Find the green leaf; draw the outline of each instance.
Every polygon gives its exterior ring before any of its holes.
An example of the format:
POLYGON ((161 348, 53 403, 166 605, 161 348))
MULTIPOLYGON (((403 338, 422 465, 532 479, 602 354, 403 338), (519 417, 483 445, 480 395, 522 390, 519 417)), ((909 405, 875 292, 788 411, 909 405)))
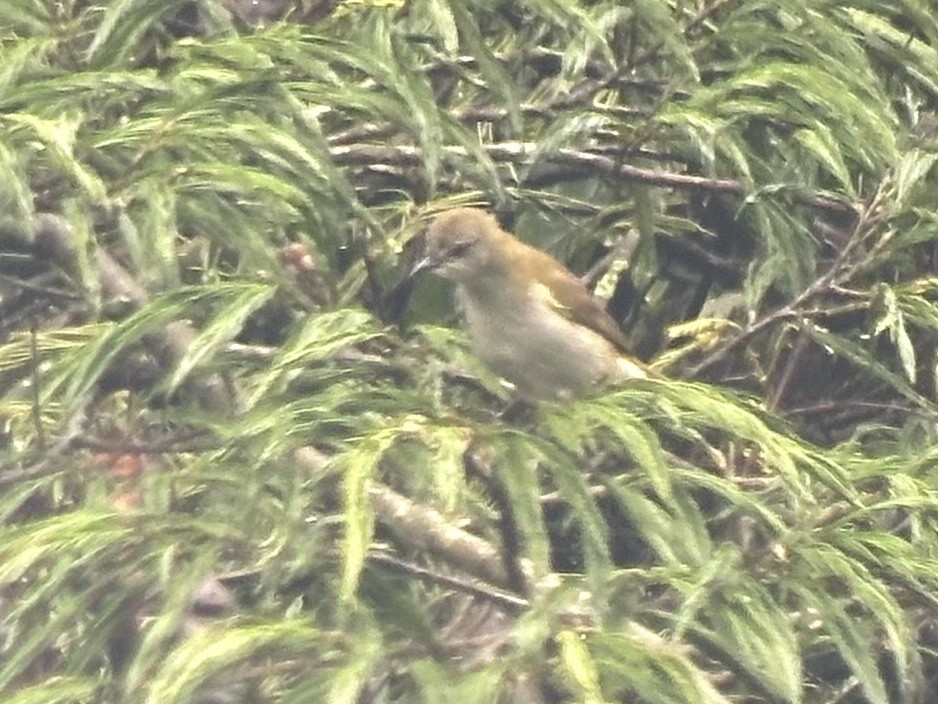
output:
POLYGON ((860 368, 869 372, 887 383, 904 396, 919 405, 926 408, 930 406, 930 401, 917 392, 907 381, 880 362, 873 355, 860 345, 841 336, 832 334, 823 328, 815 324, 806 324, 804 328, 812 338, 832 352, 843 356, 857 364, 860 368))
POLYGON ((216 680, 237 665, 247 662, 252 658, 275 653, 280 657, 290 656, 295 657, 310 656, 322 641, 322 635, 304 619, 292 620, 225 628, 213 627, 201 629, 174 648, 162 667, 146 688, 145 704, 181 704, 191 701, 201 686, 213 683, 222 684, 231 683, 231 676, 216 680))
POLYGON ((825 125, 820 123, 813 125, 811 129, 799 129, 794 136, 797 141, 820 160, 837 180, 844 191, 849 195, 854 196, 854 190, 848 168, 840 151, 839 144, 831 129, 825 125))
POLYGON ((873 336, 877 336, 888 329, 890 338, 898 353, 904 372, 910 384, 914 384, 916 379, 916 366, 915 353, 911 339, 906 329, 904 317, 894 290, 885 284, 881 284, 878 291, 880 300, 884 309, 883 314, 876 323, 873 336))
POLYGON ((71 677, 50 677, 43 680, 41 684, 23 688, 6 696, 7 704, 74 704, 78 702, 93 702, 99 685, 94 678, 71 677))
POLYGON ((521 123, 520 102, 514 82, 489 48, 469 7, 461 0, 449 0, 448 4, 460 33, 461 38, 479 64, 480 71, 492 90, 498 94, 507 109, 510 123, 514 132, 520 130, 521 123))
POLYGON ((574 631, 564 630, 557 634, 556 638, 560 647, 560 656, 565 672, 575 691, 579 694, 578 701, 588 704, 603 704, 606 700, 602 694, 598 669, 593 661, 588 649, 585 645, 583 635, 574 631))
POLYGON ((368 491, 383 456, 402 434, 409 431, 412 422, 408 417, 389 424, 356 441, 349 450, 333 458, 333 465, 341 470, 343 477, 344 518, 345 529, 342 547, 344 560, 341 578, 340 597, 345 604, 354 599, 367 553, 370 548, 374 527, 374 519, 369 500, 368 491))
POLYGON ((86 51, 86 59, 90 65, 97 66, 115 63, 123 63, 132 57, 134 52, 139 49, 141 40, 146 33, 159 18, 176 10, 183 4, 183 0, 116 0, 108 4, 102 18, 86 51))
POLYGON ((291 373, 300 367, 323 361, 356 344, 375 337, 380 333, 373 325, 373 319, 362 310, 346 309, 313 315, 282 347, 264 375, 257 379, 248 401, 248 407, 253 407, 279 383, 283 383, 291 373))
POLYGON ((106 186, 99 176, 76 158, 75 149, 79 129, 84 121, 84 116, 77 112, 67 116, 61 116, 55 120, 46 119, 30 114, 21 112, 6 115, 4 119, 13 124, 28 128, 48 150, 57 166, 70 176, 94 204, 104 204, 108 199, 106 186))
POLYGON ((233 297, 217 313, 209 323, 203 326, 196 336, 187 343, 184 354, 180 357, 171 375, 166 381, 165 386, 170 392, 175 390, 197 369, 203 365, 227 343, 234 339, 241 331, 248 318, 270 300, 276 294, 276 288, 269 285, 248 285, 232 291, 233 297))

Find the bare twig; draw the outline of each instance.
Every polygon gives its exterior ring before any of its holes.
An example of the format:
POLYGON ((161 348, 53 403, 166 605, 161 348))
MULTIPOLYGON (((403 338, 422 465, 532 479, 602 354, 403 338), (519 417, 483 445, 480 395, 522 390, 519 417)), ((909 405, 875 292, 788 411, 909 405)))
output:
POLYGON ((105 452, 127 454, 146 454, 151 455, 189 453, 200 453, 220 449, 222 446, 217 440, 206 436, 190 435, 186 436, 153 440, 141 440, 127 439, 113 440, 91 437, 77 438, 73 443, 73 447, 85 449, 95 452, 105 452))
POLYGON ((53 277, 46 275, 37 278, 33 281, 27 281, 17 277, 4 274, 0 274, 0 282, 7 283, 19 289, 33 293, 43 294, 48 297, 72 301, 78 301, 82 300, 81 296, 56 286, 48 285, 35 282, 53 277))
MULTIPOLYGON (((622 163, 623 153, 617 156, 585 150, 564 148, 543 156, 544 164, 564 167, 569 177, 600 173, 628 181, 669 188, 744 196, 748 193, 745 185, 738 181, 641 168, 622 163)), ((423 158, 420 148, 412 145, 353 144, 331 147, 330 152, 337 164, 371 166, 378 164, 400 167, 420 165, 423 158)), ((482 146, 496 160, 529 165, 539 146, 536 142, 500 142, 482 146)), ((787 193, 793 200, 804 205, 827 211, 850 214, 856 211, 854 204, 820 195, 793 191, 787 193)), ((448 146, 442 151, 451 158, 464 158, 470 155, 464 147, 448 146)), ((607 146, 602 148, 605 153, 609 150, 607 146)))
POLYGON ((490 601, 502 607, 515 611, 522 611, 530 608, 530 603, 525 599, 480 583, 474 580, 469 580, 431 570, 403 560, 383 551, 372 551, 367 555, 370 561, 416 577, 426 582, 442 585, 464 593, 490 601))
POLYGON ((738 0, 714 0, 704 6, 684 29, 684 34, 686 35, 704 22, 717 11, 723 7, 737 1, 738 0))
POLYGON ((784 369, 768 401, 768 408, 773 411, 777 409, 780 402, 783 397, 792 378, 795 370, 807 346, 808 337, 806 332, 803 329, 798 332, 795 344, 786 360, 784 369))
POLYGON ((48 450, 42 452, 42 459, 30 466, 22 469, 3 469, 0 473, 0 487, 5 486, 56 473, 62 469, 62 464, 59 460, 70 450, 74 448, 79 439, 83 436, 88 420, 88 408, 92 403, 94 399, 92 394, 88 394, 76 403, 62 435, 48 450))
POLYGON ((857 216, 848 241, 838 255, 823 273, 792 301, 780 308, 747 325, 742 331, 704 358, 688 371, 689 376, 696 376, 704 370, 722 360, 737 347, 765 329, 784 319, 796 319, 805 317, 804 305, 818 294, 844 287, 862 263, 862 257, 853 262, 851 258, 864 237, 864 231, 872 215, 878 212, 883 193, 878 193, 864 208, 854 211, 857 216))

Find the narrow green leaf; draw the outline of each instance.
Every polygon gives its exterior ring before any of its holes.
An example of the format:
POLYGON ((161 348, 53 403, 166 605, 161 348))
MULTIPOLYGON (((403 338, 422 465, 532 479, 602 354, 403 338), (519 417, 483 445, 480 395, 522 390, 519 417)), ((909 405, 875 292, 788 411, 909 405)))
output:
MULTIPOLYGON (((231 671, 231 667, 275 652, 279 658, 309 656, 322 640, 322 636, 312 627, 307 619, 303 619, 222 629, 218 627, 201 629, 181 643, 171 653, 161 669, 148 684, 145 704, 184 704, 192 701, 200 686, 212 682, 214 678, 231 671)), ((231 682, 230 677, 220 682, 231 682)))
POLYGON ((841 355, 857 364, 860 368, 868 371, 888 384, 908 399, 923 407, 928 408, 931 402, 920 394, 901 376, 888 368, 868 351, 858 344, 841 336, 833 334, 816 324, 807 324, 803 327, 813 339, 833 352, 841 355))
POLYGON ((344 556, 340 594, 342 601, 347 604, 353 600, 357 591, 359 580, 371 542, 374 528, 374 518, 369 502, 368 491, 382 457, 406 429, 409 420, 403 419, 403 426, 393 423, 357 441, 350 449, 334 458, 333 464, 343 472, 343 487, 345 532, 342 547, 344 556))
POLYGON ((449 0, 449 5, 462 39, 478 62, 480 70, 492 89, 504 102, 512 129, 516 132, 520 130, 521 122, 520 102, 514 82, 489 48, 472 13, 463 0, 449 0))
POLYGON ((588 704, 603 704, 606 700, 603 696, 599 681, 599 674, 581 634, 570 630, 564 630, 557 634, 556 638, 560 647, 560 654, 564 669, 575 690, 579 693, 578 701, 588 704))
POLYGON ((818 158, 831 174, 835 177, 846 194, 853 196, 854 190, 848 168, 841 153, 839 144, 832 131, 828 126, 817 122, 811 129, 799 129, 793 137, 804 147, 818 158))
POLYGON ((178 361, 171 375, 165 382, 167 390, 173 391, 198 368, 220 350, 223 345, 233 340, 242 329, 248 318, 272 298, 276 292, 276 287, 269 285, 245 285, 238 291, 233 291, 234 295, 197 334, 186 346, 185 352, 178 361))
POLYGON ((152 23, 164 15, 177 10, 186 0, 116 0, 107 5, 105 12, 86 51, 86 58, 89 64, 96 66, 126 62, 139 48, 139 43, 146 32, 152 29, 152 23))
POLYGON ((50 677, 45 679, 39 684, 20 689, 14 693, 8 693, 5 697, 6 704, 76 704, 94 701, 99 685, 95 678, 72 677, 50 677))
POLYGON ((372 318, 362 310, 344 309, 311 316, 305 325, 283 346, 265 374, 257 379, 248 402, 248 407, 252 407, 279 382, 283 381, 287 375, 298 367, 326 359, 353 345, 375 337, 380 333, 374 326, 372 318))

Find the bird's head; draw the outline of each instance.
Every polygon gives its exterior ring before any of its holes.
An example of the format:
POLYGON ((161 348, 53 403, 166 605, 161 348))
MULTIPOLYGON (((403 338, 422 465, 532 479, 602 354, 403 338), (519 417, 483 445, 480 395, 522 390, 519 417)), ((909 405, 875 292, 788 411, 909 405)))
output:
POLYGON ((500 229, 494 217, 483 210, 472 208, 458 208, 444 213, 436 217, 427 230, 427 255, 417 266, 417 270, 431 270, 440 275, 460 283, 470 282, 477 277, 496 274, 503 269, 509 258, 513 239, 500 229))

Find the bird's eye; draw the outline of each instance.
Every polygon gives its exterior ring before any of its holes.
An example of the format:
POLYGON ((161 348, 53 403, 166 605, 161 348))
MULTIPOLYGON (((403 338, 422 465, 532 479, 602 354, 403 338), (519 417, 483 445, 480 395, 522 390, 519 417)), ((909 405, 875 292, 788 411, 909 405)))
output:
POLYGON ((451 259, 459 258, 464 256, 473 248, 476 243, 476 240, 464 240, 466 241, 455 242, 448 248, 447 257, 451 259))

